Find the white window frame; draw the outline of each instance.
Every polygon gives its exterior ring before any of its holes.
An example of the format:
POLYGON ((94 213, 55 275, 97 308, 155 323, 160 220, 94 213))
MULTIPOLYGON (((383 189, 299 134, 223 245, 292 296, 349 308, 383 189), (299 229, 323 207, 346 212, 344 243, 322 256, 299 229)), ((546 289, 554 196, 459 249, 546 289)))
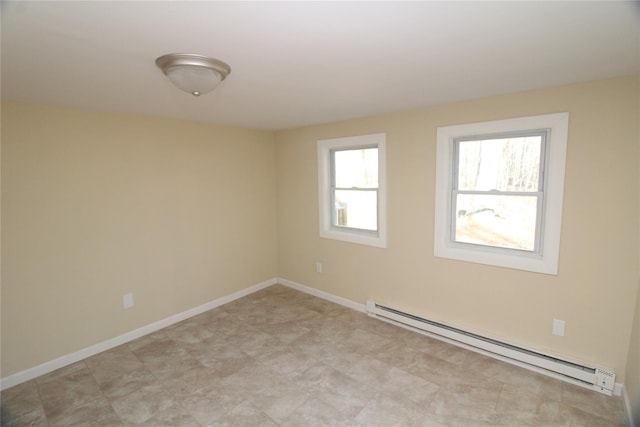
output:
POLYGON ((387 242, 386 205, 386 133, 373 134, 321 140, 317 140, 318 170, 319 194, 319 232, 321 237, 375 247, 386 248, 387 242), (332 183, 331 156, 332 150, 351 149, 363 148, 364 147, 374 147, 378 149, 378 158, 377 221, 378 219, 377 230, 364 230, 345 227, 332 226, 332 197, 331 193, 332 183))
POLYGON ((548 274, 557 275, 560 242, 565 168, 569 116, 568 112, 442 127, 437 128, 435 208, 434 255, 439 257, 509 268, 548 274), (456 242, 452 238, 452 203, 454 163, 454 139, 467 138, 531 131, 535 130, 548 130, 544 162, 543 197, 541 217, 537 225, 540 229, 540 246, 537 252, 521 251, 510 249, 456 242))

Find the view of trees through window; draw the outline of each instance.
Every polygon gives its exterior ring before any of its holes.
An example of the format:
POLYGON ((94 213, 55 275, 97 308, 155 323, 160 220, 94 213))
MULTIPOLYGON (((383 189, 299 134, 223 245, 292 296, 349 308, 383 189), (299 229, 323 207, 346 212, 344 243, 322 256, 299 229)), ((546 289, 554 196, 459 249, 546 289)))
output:
POLYGON ((454 240, 460 242, 531 251, 536 251, 536 227, 542 188, 541 175, 545 132, 540 132, 533 135, 502 137, 487 139, 458 140, 455 144, 457 163, 453 198, 455 217, 454 240))
POLYGON ((376 231, 377 230, 378 176, 378 148, 360 148, 333 151, 332 160, 334 182, 333 187, 334 206, 333 219, 333 225, 337 226, 376 231))

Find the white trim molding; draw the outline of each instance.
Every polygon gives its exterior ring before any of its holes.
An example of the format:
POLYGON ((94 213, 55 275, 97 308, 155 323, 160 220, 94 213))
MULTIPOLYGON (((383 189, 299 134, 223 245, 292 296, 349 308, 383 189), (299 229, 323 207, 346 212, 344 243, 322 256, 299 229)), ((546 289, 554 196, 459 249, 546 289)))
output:
POLYGON ((363 135, 321 140, 317 140, 319 215, 319 237, 382 248, 387 248, 386 192, 386 132, 377 134, 363 135), (377 220, 377 227, 376 231, 363 230, 345 227, 337 227, 332 225, 333 201, 331 194, 332 180, 331 155, 332 150, 362 148, 364 147, 377 148, 378 154, 377 220))
POLYGON ((0 379, 0 391, 46 374, 51 372, 131 341, 192 317, 223 305, 263 289, 278 283, 276 277, 249 287, 163 319, 107 340, 46 362, 36 366, 16 373, 0 379))
MULTIPOLYGON (((49 361, 9 376, 0 379, 0 391, 27 381, 95 355, 149 334, 212 309, 216 308, 276 284, 279 284, 304 293, 326 300, 362 313, 367 313, 366 305, 283 278, 276 277, 206 303, 110 339, 49 361)), ((623 384, 615 383, 613 394, 617 396, 623 395, 626 414, 631 426, 633 422, 629 398, 623 384)), ((488 355, 500 360, 500 357, 489 353, 488 355)))
MULTIPOLYGON (((367 313, 367 309, 366 304, 360 303, 329 293, 304 285, 278 276, 277 283, 279 284, 326 300, 363 313, 367 313)), ((615 382, 612 395, 619 396, 623 395, 625 399, 625 408, 630 421, 631 420, 630 407, 624 386, 624 384, 615 382)), ((486 352, 486 355, 495 359, 505 361, 505 359, 494 353, 486 352)), ((543 375, 548 375, 544 371, 532 370, 543 375)), ((561 375, 556 378, 565 381, 566 381, 561 375)), ((476 351, 470 347, 469 350, 476 351)), ((527 368, 521 365, 525 370, 527 368)), ((630 425, 634 425, 632 422, 630 425)))
MULTIPOLYGON (((639 424, 634 424, 633 409, 626 387, 622 384, 616 383, 616 386, 620 385, 619 389, 621 392, 623 399, 624 406, 625 412, 629 426, 634 426, 639 424)), ((615 395, 621 395, 614 392, 615 395)), ((636 421, 640 422, 640 420, 636 421)))
POLYGON ((279 277, 277 280, 279 284, 317 297, 343 306, 366 314, 366 308, 365 304, 360 303, 319 290, 284 278, 279 277))
POLYGON ((441 127, 437 128, 435 206, 434 239, 434 256, 444 258, 548 274, 557 275, 560 243, 565 169, 569 122, 569 113, 555 113, 542 115, 441 127), (538 252, 532 252, 457 242, 452 237, 452 197, 454 162, 454 139, 465 137, 494 136, 506 133, 536 130, 549 130, 546 153, 544 160, 543 206, 537 224, 540 229, 541 245, 538 252))

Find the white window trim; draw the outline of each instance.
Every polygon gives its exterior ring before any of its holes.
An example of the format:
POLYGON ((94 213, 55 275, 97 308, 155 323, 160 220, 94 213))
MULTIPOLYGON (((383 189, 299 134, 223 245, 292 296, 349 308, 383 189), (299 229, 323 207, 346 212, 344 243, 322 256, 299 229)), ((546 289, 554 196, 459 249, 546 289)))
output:
POLYGON ((560 242, 564 181, 569 113, 558 113, 544 115, 442 127, 437 128, 436 176, 435 203, 434 256, 439 257, 555 275, 557 274, 560 242), (543 250, 540 255, 478 245, 464 245, 451 240, 451 189, 453 177, 453 138, 531 130, 535 129, 551 129, 547 144, 547 151, 544 186, 545 197, 543 210, 542 233, 543 250))
POLYGON ((321 237, 370 246, 387 248, 386 205, 386 133, 374 134, 331 139, 319 140, 317 144, 318 162, 319 204, 319 232, 321 237), (342 149, 362 146, 377 146, 378 150, 378 230, 371 232, 355 229, 335 227, 331 225, 331 197, 330 193, 331 183, 331 166, 330 157, 332 149, 342 149))

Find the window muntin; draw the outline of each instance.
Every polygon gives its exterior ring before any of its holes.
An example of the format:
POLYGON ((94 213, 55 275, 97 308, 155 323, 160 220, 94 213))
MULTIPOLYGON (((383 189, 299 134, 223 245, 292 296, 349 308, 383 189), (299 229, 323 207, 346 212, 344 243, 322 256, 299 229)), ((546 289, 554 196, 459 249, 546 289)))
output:
POLYGON ((544 153, 547 130, 513 134, 455 138, 453 142, 453 168, 451 239, 454 242, 480 245, 539 253, 541 249, 542 210, 544 195, 543 190, 544 153))
POLYGON ((378 247, 386 247, 386 206, 385 133, 323 140, 318 141, 319 212, 320 232, 321 237, 378 247))
MULTIPOLYGON (((565 168, 569 121, 569 113, 555 113, 543 115, 439 127, 437 131, 434 240, 434 255, 438 257, 549 274, 558 274, 565 168), (475 180, 473 159, 470 166, 465 163, 478 147, 472 141, 487 141, 515 136, 536 137, 537 133, 541 135, 538 171, 529 166, 516 156, 511 157, 512 168, 526 170, 530 177, 519 173, 498 173, 490 179, 475 180), (478 218, 483 215, 495 234, 498 222, 504 226, 500 239, 471 233, 458 216, 477 210, 478 198, 486 210, 473 214, 478 218), (507 224, 487 209, 496 210, 495 206, 506 206, 514 212, 509 215, 519 231, 507 230, 515 225, 507 224), (469 204, 471 197, 475 198, 473 206, 469 204), (521 205, 521 210, 506 205, 516 206, 521 205)), ((537 156, 527 155, 526 159, 535 163, 537 156)))

